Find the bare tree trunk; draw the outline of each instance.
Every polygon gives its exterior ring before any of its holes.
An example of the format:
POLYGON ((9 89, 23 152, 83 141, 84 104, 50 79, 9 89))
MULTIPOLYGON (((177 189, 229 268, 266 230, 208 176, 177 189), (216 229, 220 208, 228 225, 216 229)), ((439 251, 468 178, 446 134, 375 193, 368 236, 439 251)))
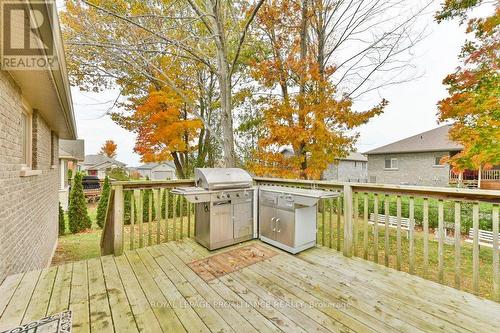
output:
MULTIPOLYGON (((304 65, 307 57, 308 33, 308 19, 307 15, 308 11, 308 0, 303 0, 302 3, 301 17, 300 40, 300 58, 304 65)), ((301 168, 301 173, 300 177, 307 180, 307 175, 305 170, 307 169, 307 155, 305 150, 306 144, 305 142, 301 142, 296 152, 301 159, 302 157, 301 168)), ((305 80, 301 80, 300 85, 300 89, 299 94, 303 96, 306 91, 306 85, 305 80)), ((305 123, 304 115, 299 111, 299 127, 303 128, 305 123)), ((299 105, 299 110, 304 109, 304 105, 299 105)))
POLYGON ((221 97, 222 120, 221 125, 222 125, 223 143, 224 159, 224 163, 226 167, 235 167, 236 163, 236 156, 234 146, 233 120, 232 115, 231 80, 225 68, 222 69, 219 78, 220 93, 221 97))
POLYGON ((214 18, 214 26, 217 37, 215 40, 217 51, 217 73, 219 85, 222 116, 221 127, 222 125, 224 159, 224 163, 226 167, 234 167, 236 164, 236 157, 234 145, 233 120, 232 113, 232 98, 231 71, 229 66, 226 36, 226 32, 224 26, 224 18, 221 3, 216 1, 213 8, 214 18))
POLYGON ((183 169, 183 166, 181 162, 177 153, 178 152, 172 152, 171 155, 173 158, 174 164, 176 168, 179 178, 184 179, 186 178, 185 173, 183 169))

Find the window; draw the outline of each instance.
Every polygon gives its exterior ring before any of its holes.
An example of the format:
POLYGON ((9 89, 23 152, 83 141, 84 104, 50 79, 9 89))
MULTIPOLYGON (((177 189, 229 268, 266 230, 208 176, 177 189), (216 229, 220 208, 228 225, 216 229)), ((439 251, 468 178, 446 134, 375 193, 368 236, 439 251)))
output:
POLYGON ((444 166, 444 164, 440 162, 442 161, 440 160, 442 160, 444 156, 442 155, 439 156, 435 156, 434 165, 435 167, 439 167, 444 166))
POLYGON ((386 158, 385 161, 385 169, 398 169, 398 159, 396 158, 386 158))
POLYGON ((31 114, 24 110, 21 117, 21 136, 22 134, 21 147, 22 152, 21 159, 21 164, 23 164, 24 168, 29 169, 31 168, 31 162, 32 140, 32 133, 31 114))
POLYGON ((53 131, 51 131, 50 154, 51 152, 50 160, 51 158, 50 162, 52 167, 55 167, 56 160, 56 156, 55 145, 56 139, 55 132, 53 131))

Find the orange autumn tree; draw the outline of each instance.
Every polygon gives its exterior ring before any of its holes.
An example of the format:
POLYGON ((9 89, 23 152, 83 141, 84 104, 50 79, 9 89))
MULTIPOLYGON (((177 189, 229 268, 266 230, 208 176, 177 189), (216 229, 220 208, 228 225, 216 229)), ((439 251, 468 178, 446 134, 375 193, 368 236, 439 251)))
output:
POLYGON ((104 155, 110 158, 115 158, 117 154, 117 144, 112 140, 106 140, 104 144, 102 146, 100 152, 101 155, 104 155))
POLYGON ((291 178, 318 179, 329 164, 334 162, 336 158, 344 157, 353 149, 359 134, 354 129, 382 112, 387 102, 383 99, 379 105, 367 111, 359 112, 352 110, 352 100, 346 96, 338 96, 335 86, 326 79, 335 69, 334 67, 321 67, 313 54, 314 43, 307 40, 311 16, 304 6, 307 2, 298 3, 286 0, 279 0, 266 3, 258 15, 258 22, 263 30, 262 37, 271 48, 262 51, 253 64, 253 77, 265 88, 269 89, 270 93, 262 109, 262 120, 263 134, 258 141, 258 146, 255 151, 255 158, 250 166, 255 174, 291 178), (293 147, 293 156, 287 156, 280 151, 284 147, 293 147), (279 89, 280 94, 273 93, 279 89))
MULTIPOLYGON (((462 48, 461 57, 462 63, 455 72, 447 76, 443 82, 448 86, 449 96, 438 103, 440 121, 454 121, 449 134, 451 139, 463 145, 464 149, 459 153, 451 157, 449 161, 455 171, 462 171, 466 169, 486 169, 500 164, 500 61, 499 57, 500 43, 500 2, 497 2, 490 15, 482 18, 472 18, 467 21, 467 32, 474 34, 474 38, 466 42, 462 48)), ((461 23, 466 21, 472 10, 481 5, 487 1, 468 1, 446 0, 436 18, 438 22, 459 17, 461 23)))
POLYGON ((193 118, 190 114, 185 104, 177 94, 165 88, 161 90, 151 90, 143 102, 139 103, 131 115, 121 118, 121 122, 124 127, 136 133, 137 137, 136 143, 134 151, 141 155, 142 162, 152 162, 169 160, 173 160, 178 174, 180 178, 186 178, 190 169, 189 163, 189 154, 197 148, 193 143, 199 132, 202 127, 201 120, 193 118))

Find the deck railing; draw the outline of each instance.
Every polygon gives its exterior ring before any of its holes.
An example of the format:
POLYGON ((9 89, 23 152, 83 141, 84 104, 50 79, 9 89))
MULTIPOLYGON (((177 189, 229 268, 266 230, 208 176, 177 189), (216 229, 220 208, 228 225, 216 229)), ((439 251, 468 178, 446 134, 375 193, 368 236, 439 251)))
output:
MULTIPOLYGON (((318 204, 317 244, 338 250, 348 257, 355 256, 401 270, 500 301, 499 242, 499 215, 500 191, 470 189, 425 187, 319 181, 290 180, 267 178, 254 178, 256 185, 271 185, 319 189, 341 192, 343 196, 332 199, 325 199, 318 204), (481 246, 480 229, 486 229, 492 232, 492 242, 487 246, 481 246), (466 240, 469 229, 473 228, 470 244, 466 240), (391 219, 396 220, 396 225, 388 223, 391 219)), ((108 205, 106 222, 101 241, 102 254, 120 254, 125 250, 170 241, 193 235, 195 222, 193 208, 184 198, 171 194, 170 189, 179 186, 190 186, 195 183, 191 180, 168 181, 113 182, 108 205), (144 199, 148 198, 148 206, 144 205, 144 199)))
POLYGON ((118 255, 122 254, 124 249, 133 249, 149 245, 158 244, 172 240, 176 240, 194 234, 194 216, 192 212, 193 206, 181 196, 173 195, 169 190, 181 186, 194 186, 194 180, 175 180, 171 181, 118 181, 112 183, 105 221, 106 219, 101 238, 101 255, 113 254, 118 255))

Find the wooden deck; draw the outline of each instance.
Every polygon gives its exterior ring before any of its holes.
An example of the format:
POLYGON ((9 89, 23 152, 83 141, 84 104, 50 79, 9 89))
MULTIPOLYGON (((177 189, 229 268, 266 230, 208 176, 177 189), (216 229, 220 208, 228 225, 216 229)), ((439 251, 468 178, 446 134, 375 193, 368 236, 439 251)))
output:
POLYGON ((73 332, 80 332, 180 332, 184 331, 195 332, 279 332, 347 332, 500 332, 500 304, 478 298, 469 294, 359 259, 349 259, 330 249, 315 248, 295 256, 273 249, 278 255, 206 282, 187 265, 193 261, 235 247, 209 252, 190 239, 186 239, 127 252, 119 257, 108 256, 8 277, 0 287, 0 331, 68 309, 73 310, 73 332))

